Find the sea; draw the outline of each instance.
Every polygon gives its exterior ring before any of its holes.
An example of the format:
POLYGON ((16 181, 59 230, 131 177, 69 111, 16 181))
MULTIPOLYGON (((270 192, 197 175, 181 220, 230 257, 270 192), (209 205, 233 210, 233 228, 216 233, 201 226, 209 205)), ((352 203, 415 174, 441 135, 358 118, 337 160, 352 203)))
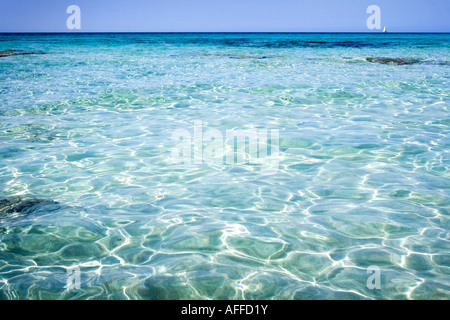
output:
POLYGON ((0 299, 249 299, 279 300, 308 299, 450 299, 450 34, 407 34, 385 33, 338 34, 316 33, 77 33, 69 34, 0 34, 0 299), (248 135, 240 140, 226 139, 228 133, 238 131, 248 135), (258 152, 251 157, 252 142, 258 141, 258 152), (217 145, 214 162, 206 155, 217 145), (260 146, 275 147, 265 155, 260 146))

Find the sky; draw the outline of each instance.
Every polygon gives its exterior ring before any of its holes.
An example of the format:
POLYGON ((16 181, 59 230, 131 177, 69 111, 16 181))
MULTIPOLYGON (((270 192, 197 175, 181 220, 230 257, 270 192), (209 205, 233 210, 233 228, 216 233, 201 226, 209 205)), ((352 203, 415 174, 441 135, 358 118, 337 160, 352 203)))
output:
POLYGON ((450 0, 37 0, 0 0, 0 32, 377 32, 381 30, 368 30, 366 22, 370 15, 366 11, 370 5, 378 5, 381 10, 381 25, 387 27, 389 32, 450 32, 450 0), (81 30, 68 30, 66 22, 70 15, 65 12, 70 5, 78 5, 81 10, 81 30))

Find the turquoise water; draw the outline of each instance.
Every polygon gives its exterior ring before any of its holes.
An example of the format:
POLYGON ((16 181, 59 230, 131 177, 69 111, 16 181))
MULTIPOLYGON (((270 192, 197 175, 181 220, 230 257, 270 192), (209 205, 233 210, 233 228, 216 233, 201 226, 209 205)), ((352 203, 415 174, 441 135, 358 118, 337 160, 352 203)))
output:
POLYGON ((0 209, 0 299, 450 299, 450 115, 450 35, 388 34, 158 34, 12 35, 0 35, 0 209), (177 128, 193 132, 194 121, 202 121, 204 130, 253 129, 279 130, 279 170, 264 172, 255 164, 201 163, 175 164, 171 156, 174 146, 172 135, 177 128), (381 289, 369 289, 367 267, 375 265, 381 269, 381 289), (79 267, 80 289, 67 290, 68 269, 79 267))

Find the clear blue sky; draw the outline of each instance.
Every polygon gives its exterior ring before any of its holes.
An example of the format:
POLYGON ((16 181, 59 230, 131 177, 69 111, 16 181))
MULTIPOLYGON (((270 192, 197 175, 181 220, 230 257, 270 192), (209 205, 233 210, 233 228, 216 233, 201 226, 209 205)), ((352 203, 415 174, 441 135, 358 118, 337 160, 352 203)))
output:
POLYGON ((366 21, 369 15, 365 13, 368 6, 374 4, 381 8, 382 25, 386 25, 391 32, 450 32, 450 0, 0 0, 0 32, 67 32, 66 21, 69 15, 65 12, 69 5, 75 4, 81 8, 81 32, 101 31, 99 32, 114 31, 130 32, 134 31, 153 32, 277 32, 283 31, 290 32, 367 32, 366 21))

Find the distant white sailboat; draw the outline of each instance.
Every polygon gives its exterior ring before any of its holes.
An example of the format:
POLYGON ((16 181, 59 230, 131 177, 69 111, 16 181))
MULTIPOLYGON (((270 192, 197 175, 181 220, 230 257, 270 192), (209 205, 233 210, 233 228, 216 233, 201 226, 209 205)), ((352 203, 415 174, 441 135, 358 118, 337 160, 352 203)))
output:
POLYGON ((383 33, 386 33, 387 31, 386 25, 385 27, 384 25, 383 33))

